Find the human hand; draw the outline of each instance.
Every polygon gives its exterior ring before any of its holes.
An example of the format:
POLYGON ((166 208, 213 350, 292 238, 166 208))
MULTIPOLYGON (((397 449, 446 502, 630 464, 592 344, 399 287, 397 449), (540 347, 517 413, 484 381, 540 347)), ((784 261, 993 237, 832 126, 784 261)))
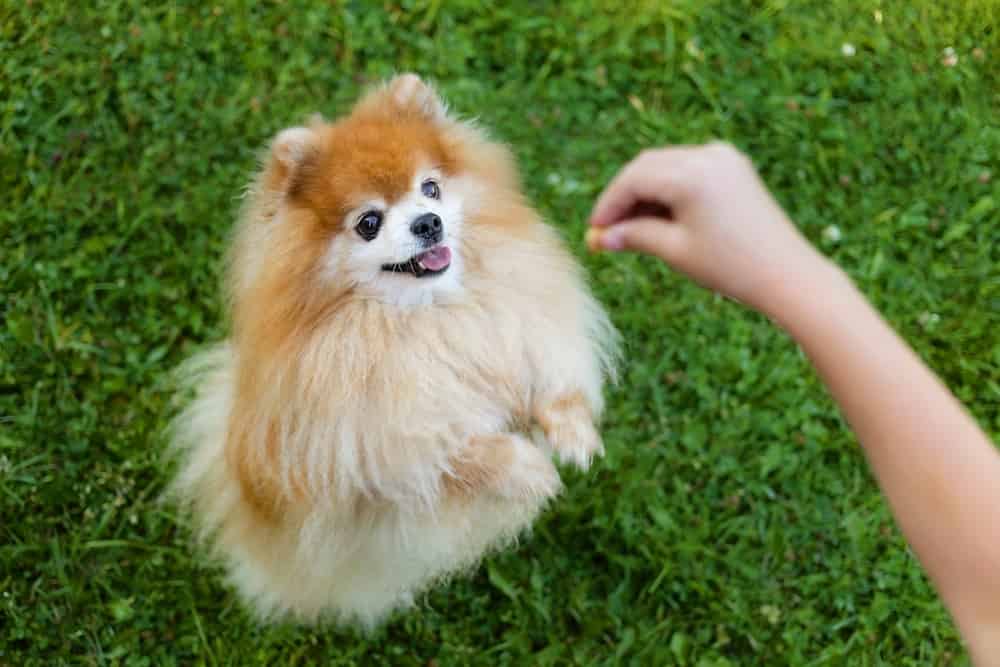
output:
POLYGON ((591 214, 587 242, 592 250, 630 250, 657 257, 701 284, 772 316, 777 294, 789 286, 801 285, 830 265, 797 230, 763 184, 749 159, 729 144, 716 142, 700 146, 678 146, 644 151, 620 171, 598 199, 591 214))

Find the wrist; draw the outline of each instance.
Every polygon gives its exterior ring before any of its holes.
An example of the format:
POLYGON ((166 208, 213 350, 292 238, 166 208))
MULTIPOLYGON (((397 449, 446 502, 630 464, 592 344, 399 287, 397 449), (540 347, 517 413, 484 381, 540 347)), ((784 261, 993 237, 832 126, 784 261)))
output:
POLYGON ((855 298, 857 293, 852 281, 842 269, 834 263, 810 248, 811 255, 795 266, 785 268, 767 293, 761 305, 760 311, 781 328, 794 336, 797 330, 804 320, 811 320, 816 314, 837 315, 838 305, 855 298))

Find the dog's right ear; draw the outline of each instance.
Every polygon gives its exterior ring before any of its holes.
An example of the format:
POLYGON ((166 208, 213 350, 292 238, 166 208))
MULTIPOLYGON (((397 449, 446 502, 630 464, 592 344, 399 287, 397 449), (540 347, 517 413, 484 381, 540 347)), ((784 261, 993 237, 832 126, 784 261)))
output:
POLYGON ((309 127, 294 127, 283 130, 275 137, 271 144, 268 168, 268 184, 272 189, 284 192, 293 191, 296 183, 309 162, 313 160, 318 150, 319 135, 318 130, 321 119, 314 117, 309 127))
POLYGON ((431 85, 413 73, 404 73, 372 88, 355 105, 353 113, 395 119, 402 117, 413 117, 437 123, 445 123, 448 119, 448 110, 446 104, 431 85))

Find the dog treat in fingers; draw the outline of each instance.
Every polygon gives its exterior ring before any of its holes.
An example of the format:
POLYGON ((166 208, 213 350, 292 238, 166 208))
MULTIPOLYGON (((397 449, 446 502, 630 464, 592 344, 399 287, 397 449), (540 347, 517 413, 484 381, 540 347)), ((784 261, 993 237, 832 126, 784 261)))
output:
POLYGON ((585 242, 587 247, 590 252, 598 252, 602 251, 601 240, 603 233, 603 228, 592 226, 587 229, 585 236, 585 242))

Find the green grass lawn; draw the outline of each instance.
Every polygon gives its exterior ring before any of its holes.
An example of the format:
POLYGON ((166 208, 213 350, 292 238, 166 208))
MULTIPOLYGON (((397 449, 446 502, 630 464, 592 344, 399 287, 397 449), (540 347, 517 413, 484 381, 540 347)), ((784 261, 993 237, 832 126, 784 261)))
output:
POLYGON ((592 665, 948 665, 966 661, 956 631, 893 522, 850 432, 798 350, 766 321, 637 257, 585 256, 581 238, 590 204, 617 167, 644 145, 726 138, 750 153, 767 181, 810 238, 846 269, 995 437, 1000 429, 1000 11, 993 2, 857 0, 598 3, 522 3, 486 10, 471 2, 171 2, 34 0, 0 5, 0 577, 0 665, 592 665), (336 116, 368 83, 404 68, 434 79, 459 113, 477 118, 515 148, 530 196, 576 250, 628 345, 622 383, 609 391, 606 458, 585 475, 566 470, 567 489, 517 549, 488 558, 473 577, 440 587, 370 637, 347 629, 258 626, 220 581, 219 571, 193 552, 184 524, 157 500, 167 478, 161 432, 173 406, 166 372, 199 346, 224 336, 218 287, 222 246, 258 151, 274 133, 316 111, 336 116))

